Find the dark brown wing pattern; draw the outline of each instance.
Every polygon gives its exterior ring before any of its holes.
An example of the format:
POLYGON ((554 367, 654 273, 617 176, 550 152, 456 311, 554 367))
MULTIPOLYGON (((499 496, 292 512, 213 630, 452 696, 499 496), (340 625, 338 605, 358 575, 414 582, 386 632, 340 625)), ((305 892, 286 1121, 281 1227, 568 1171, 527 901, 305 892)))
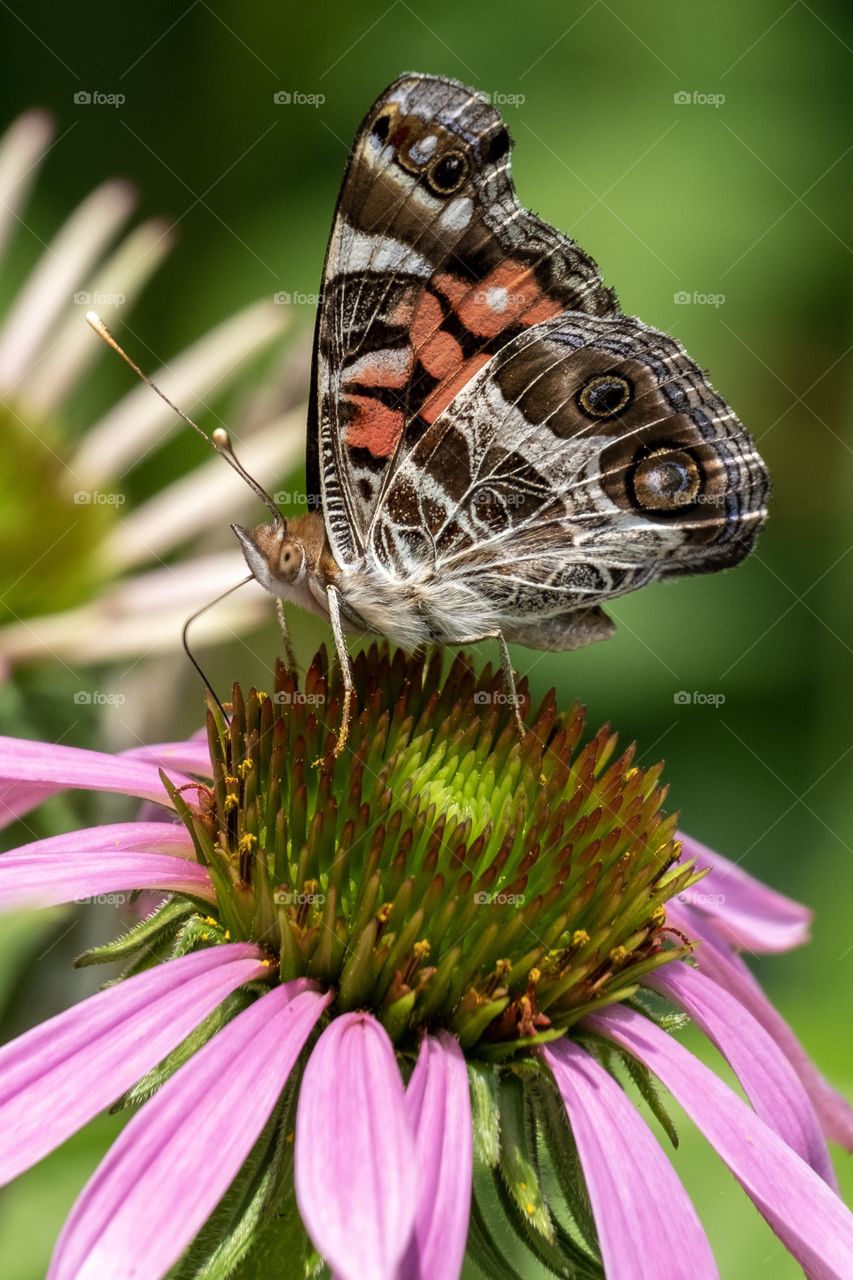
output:
POLYGON ((400 579, 469 582, 502 618, 506 637, 551 648, 579 610, 660 577, 716 570, 736 563, 750 551, 765 516, 768 475, 745 429, 676 340, 631 318, 564 315, 547 321, 514 338, 464 388, 421 437, 392 478, 374 521, 370 553, 400 579))
POLYGON ((394 471, 462 389, 511 340, 567 310, 597 317, 619 313, 613 292, 604 286, 595 263, 573 242, 520 206, 510 179, 510 138, 500 114, 481 97, 453 80, 407 74, 390 87, 374 105, 357 134, 342 188, 329 245, 315 344, 313 408, 308 431, 308 488, 323 511, 332 548, 342 567, 360 560, 377 504, 394 471))

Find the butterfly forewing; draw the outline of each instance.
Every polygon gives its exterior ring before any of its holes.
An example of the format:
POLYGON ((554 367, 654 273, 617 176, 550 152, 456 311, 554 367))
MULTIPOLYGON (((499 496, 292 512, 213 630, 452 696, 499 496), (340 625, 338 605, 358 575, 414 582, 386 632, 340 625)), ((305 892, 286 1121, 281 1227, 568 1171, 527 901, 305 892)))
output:
POLYGON ((617 313, 614 293, 604 286, 595 263, 576 244, 520 206, 509 176, 510 137, 500 114, 479 95, 451 80, 413 75, 400 78, 374 105, 357 134, 339 200, 327 257, 315 348, 315 405, 309 429, 308 488, 320 494, 331 545, 339 564, 359 561, 382 493, 413 447, 472 378, 512 339, 560 313, 571 311, 597 316, 617 313))

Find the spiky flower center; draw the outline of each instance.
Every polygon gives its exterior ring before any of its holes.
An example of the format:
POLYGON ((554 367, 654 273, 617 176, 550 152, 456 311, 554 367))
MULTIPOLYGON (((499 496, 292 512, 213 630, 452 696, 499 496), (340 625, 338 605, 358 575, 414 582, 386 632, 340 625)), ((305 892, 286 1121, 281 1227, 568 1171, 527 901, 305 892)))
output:
POLYGON ((537 1041, 560 1035, 589 1010, 630 996, 642 974, 685 953, 665 926, 665 903, 696 877, 691 865, 680 862, 674 816, 663 815, 659 766, 644 770, 632 765, 632 748, 613 760, 616 739, 606 727, 581 747, 584 716, 579 705, 562 714, 549 694, 520 739, 496 677, 477 677, 461 656, 443 680, 440 657, 428 664, 381 648, 356 658, 355 677, 360 709, 343 756, 332 753, 343 700, 340 678, 330 677, 324 653, 315 658, 302 688, 279 662, 272 696, 235 687, 229 723, 211 709, 208 722, 214 786, 194 803, 187 794, 174 796, 216 888, 219 926, 235 939, 256 940, 276 959, 281 980, 309 976, 335 989, 337 1012, 364 1007, 377 1015, 398 1047, 413 1045, 419 1028, 445 1026, 455 1034, 468 1055, 500 1060, 537 1041))

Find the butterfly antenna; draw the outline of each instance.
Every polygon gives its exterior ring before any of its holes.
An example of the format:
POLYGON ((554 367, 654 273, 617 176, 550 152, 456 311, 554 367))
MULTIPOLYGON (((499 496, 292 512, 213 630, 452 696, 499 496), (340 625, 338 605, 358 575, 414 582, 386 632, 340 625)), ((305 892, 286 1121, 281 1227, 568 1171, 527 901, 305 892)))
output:
POLYGON ((152 389, 172 410, 181 419, 202 437, 215 451, 221 455, 272 513, 277 523, 284 519, 272 498, 246 470, 236 457, 228 432, 224 428, 218 427, 209 435, 168 397, 136 363, 121 346, 94 310, 88 311, 85 318, 98 336, 120 356, 142 382, 152 389))
POLYGON ((182 629, 182 644, 187 656, 201 678, 205 687, 215 702, 223 716, 226 725, 230 720, 223 704, 192 651, 189 644, 188 634, 191 624, 207 611, 237 590, 241 587, 254 580, 251 574, 206 603, 186 620, 182 629))

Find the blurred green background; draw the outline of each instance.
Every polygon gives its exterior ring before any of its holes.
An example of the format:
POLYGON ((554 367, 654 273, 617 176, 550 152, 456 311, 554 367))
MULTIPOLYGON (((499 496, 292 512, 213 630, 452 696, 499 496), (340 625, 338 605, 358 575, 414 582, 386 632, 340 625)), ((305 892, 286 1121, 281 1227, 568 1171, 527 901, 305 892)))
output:
MULTIPOLYGON (((439 71, 501 96, 516 145, 512 164, 521 199, 592 252, 626 311, 679 336, 753 432, 774 476, 771 518, 756 555, 735 572, 647 589, 613 606, 618 635, 605 645, 562 657, 516 651, 516 664, 539 694, 550 685, 589 704, 592 726, 609 719, 647 762, 662 756, 684 828, 816 911, 814 941, 801 952, 754 965, 772 996, 836 1086, 853 1091, 850 1055, 853 873, 851 618, 851 266, 849 85, 853 68, 853 11, 844 3, 723 2, 710 6, 616 0, 520 6, 506 3, 272 4, 90 5, 80 9, 38 1, 2 8, 1 127, 28 106, 46 105, 58 121, 57 137, 14 245, 0 301, 10 298, 62 218, 105 177, 125 175, 138 187, 138 213, 176 223, 177 246, 132 313, 133 349, 153 365, 256 297, 317 293, 328 228, 352 132, 377 93, 403 70, 439 71), (75 104, 79 89, 125 94, 120 108, 75 104), (273 103, 279 90, 323 97, 321 105, 273 103), (694 700, 693 693, 723 695, 717 706, 694 700)), ((117 1124, 109 1119, 95 1124, 0 1198, 0 1275, 16 1280, 41 1277, 61 1220, 117 1124)), ((98 926, 61 911, 47 921, 17 920, 0 934, 0 994, 7 995, 6 1034, 12 1034, 90 989, 67 965, 98 926)), ((685 1122, 676 1163, 701 1213, 726 1280, 801 1274, 717 1159, 685 1122)), ((197 727, 202 701, 177 652, 150 666, 145 726, 163 740, 197 727), (158 679, 181 696, 151 698, 158 679)), ((52 695, 62 673, 45 666, 20 672, 1 700, 5 732, 60 734, 52 695)), ((208 657, 215 681, 264 679, 277 644, 273 627, 208 657)), ((117 361, 102 363, 96 380, 71 408, 63 430, 79 433, 128 386, 129 374, 117 361)), ((198 461, 203 448, 187 432, 134 475, 132 497, 142 498, 198 461)), ((130 746, 114 716, 107 727, 92 714, 74 723, 65 742, 130 746)), ((121 810, 72 798, 55 805, 52 823, 121 810)), ((324 631, 306 618, 293 619, 298 651, 306 658, 324 631)), ((296 303, 287 344, 311 331, 313 307, 296 303)), ((212 546, 229 546, 228 509, 212 546)), ((119 689, 130 662, 102 676, 119 689)), ((836 1162, 849 1195, 853 1176, 842 1154, 836 1162)))

